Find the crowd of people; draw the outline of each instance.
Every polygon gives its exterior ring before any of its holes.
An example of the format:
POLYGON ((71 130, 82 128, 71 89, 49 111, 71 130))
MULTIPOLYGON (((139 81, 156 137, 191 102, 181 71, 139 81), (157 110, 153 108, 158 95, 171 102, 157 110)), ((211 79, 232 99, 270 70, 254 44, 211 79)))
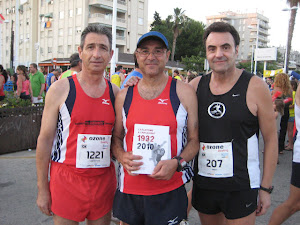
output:
POLYGON ((16 69, 16 73, 10 74, 0 64, 0 101, 5 100, 5 86, 7 86, 8 91, 12 92, 14 96, 19 99, 25 100, 29 100, 35 104, 43 103, 46 94, 52 84, 56 81, 60 79, 68 77, 76 74, 81 71, 81 60, 78 53, 75 53, 70 56, 70 69, 69 69, 62 73, 62 68, 56 68, 49 73, 48 74, 44 67, 38 68, 37 64, 33 63, 30 64, 29 69, 24 65, 18 65, 16 69))
MULTIPOLYGON (((73 224, 86 220, 88 225, 109 225, 112 215, 120 220, 122 225, 143 225, 188 224, 188 214, 191 207, 197 209, 202 225, 241 225, 255 224, 256 216, 264 215, 271 205, 272 181, 279 157, 283 150, 293 150, 293 162, 289 198, 275 209, 270 219, 269 225, 280 224, 300 208, 300 132, 294 142, 293 130, 294 124, 300 130, 300 91, 295 80, 290 81, 288 74, 276 74, 274 81, 269 78, 265 81, 257 76, 236 67, 235 62, 239 51, 240 37, 234 27, 224 22, 215 22, 206 28, 203 37, 211 73, 200 77, 190 71, 185 77, 177 70, 169 77, 164 71, 170 55, 169 43, 162 33, 151 31, 141 36, 137 43, 134 54, 135 68, 126 78, 122 68, 118 68, 117 73, 113 74, 111 82, 103 76, 107 66, 113 55, 111 33, 105 26, 89 25, 83 30, 77 54, 70 57, 75 61, 68 74, 68 79, 59 79, 62 70, 56 69, 45 78, 43 73, 39 72, 35 63, 31 64, 27 75, 26 67, 18 65, 16 97, 42 101, 45 87, 47 91, 41 127, 36 150, 37 183, 38 189, 37 204, 42 213, 53 217, 54 225, 73 224), (264 139, 263 166, 259 167, 259 155, 258 134, 259 130, 264 139), (192 179, 193 189, 187 194, 184 185, 192 179), (118 161, 118 169, 116 174, 114 158, 118 161), (284 139, 288 132, 288 146, 284 139)), ((0 91, 7 79, 4 70, 0 67, 0 91)))

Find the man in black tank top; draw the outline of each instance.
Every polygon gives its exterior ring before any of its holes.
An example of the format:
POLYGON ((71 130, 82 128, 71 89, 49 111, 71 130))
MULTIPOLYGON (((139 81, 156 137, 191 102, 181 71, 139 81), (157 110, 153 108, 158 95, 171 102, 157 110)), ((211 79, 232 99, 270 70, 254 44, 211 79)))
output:
POLYGON ((192 201, 194 208, 198 210, 202 225, 243 224, 255 224, 255 217, 265 214, 271 203, 270 196, 273 175, 275 171, 277 160, 277 143, 275 119, 270 93, 264 81, 258 77, 235 67, 235 62, 239 48, 239 35, 233 26, 223 22, 217 22, 210 25, 204 33, 204 42, 206 46, 206 55, 212 72, 207 75, 193 79, 191 84, 197 92, 199 117, 199 130, 200 150, 195 159, 194 168, 195 177, 193 186, 192 201), (260 179, 258 139, 257 137, 260 128, 264 141, 264 160, 262 180, 260 179))

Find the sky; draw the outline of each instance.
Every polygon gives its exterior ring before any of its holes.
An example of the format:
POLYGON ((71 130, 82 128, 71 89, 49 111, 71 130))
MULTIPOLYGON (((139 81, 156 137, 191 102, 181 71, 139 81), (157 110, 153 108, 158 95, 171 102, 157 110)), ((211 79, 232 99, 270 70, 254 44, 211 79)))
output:
MULTIPOLYGON (((288 26, 290 15, 290 11, 282 11, 282 9, 290 7, 286 4, 286 0, 204 0, 148 0, 148 5, 149 9, 148 14, 148 22, 151 23, 155 11, 157 11, 162 19, 166 19, 167 15, 173 15, 174 8, 178 7, 185 11, 185 15, 195 20, 206 24, 206 16, 219 15, 219 12, 224 12, 229 10, 234 12, 249 13, 253 13, 257 12, 263 15, 269 19, 269 47, 278 47, 280 46, 285 47, 287 43, 288 30, 288 26)), ((292 41, 292 50, 300 51, 300 10, 298 10, 296 18, 294 33, 292 41)))

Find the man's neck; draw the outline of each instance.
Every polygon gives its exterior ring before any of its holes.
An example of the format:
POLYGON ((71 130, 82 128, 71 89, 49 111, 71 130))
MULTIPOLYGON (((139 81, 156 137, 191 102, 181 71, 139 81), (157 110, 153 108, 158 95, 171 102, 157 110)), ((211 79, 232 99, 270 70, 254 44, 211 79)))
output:
POLYGON ((214 70, 212 73, 211 80, 209 85, 210 85, 211 92, 216 95, 218 95, 226 93, 233 87, 239 78, 243 71, 240 69, 234 68, 234 69, 225 73, 216 73, 214 70))
POLYGON ((164 74, 161 74, 161 75, 153 77, 145 76, 143 76, 143 78, 138 84, 138 90, 141 97, 147 100, 155 99, 157 97, 161 94, 165 87, 168 81, 168 76, 164 74))

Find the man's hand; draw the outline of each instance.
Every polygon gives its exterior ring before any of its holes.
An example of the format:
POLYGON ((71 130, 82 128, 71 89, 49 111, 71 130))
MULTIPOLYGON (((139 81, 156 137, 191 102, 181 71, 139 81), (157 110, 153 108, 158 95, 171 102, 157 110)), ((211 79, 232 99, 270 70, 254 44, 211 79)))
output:
POLYGON ((137 85, 137 83, 142 79, 136 76, 132 76, 124 85, 124 87, 127 87, 137 85))
POLYGON ((122 155, 121 159, 122 159, 121 163, 126 170, 127 170, 128 174, 134 176, 139 175, 131 172, 134 171, 139 170, 141 165, 143 165, 143 162, 139 162, 136 160, 141 160, 142 158, 142 156, 135 155, 134 156, 132 152, 124 152, 122 155))
POLYGON ((164 160, 160 161, 154 169, 153 173, 150 175, 149 176, 155 179, 164 180, 170 180, 174 174, 177 168, 178 164, 178 163, 177 159, 172 159, 170 160, 164 160))
POLYGON ((49 216, 52 216, 53 214, 51 210, 51 195, 49 191, 42 191, 44 192, 39 191, 38 193, 37 202, 36 200, 37 205, 42 213, 43 213, 49 216))
POLYGON ((257 209, 256 212, 256 216, 260 216, 265 214, 270 206, 271 204, 271 199, 270 194, 264 191, 259 190, 261 191, 259 191, 259 196, 257 209))

